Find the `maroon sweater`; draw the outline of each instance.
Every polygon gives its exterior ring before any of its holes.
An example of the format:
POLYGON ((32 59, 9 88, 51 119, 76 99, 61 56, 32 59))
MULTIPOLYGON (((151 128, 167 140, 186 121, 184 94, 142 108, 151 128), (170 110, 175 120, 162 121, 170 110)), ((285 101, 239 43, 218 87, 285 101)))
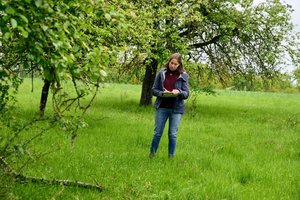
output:
MULTIPOLYGON (((168 68, 167 70, 164 82, 164 88, 169 91, 173 91, 171 90, 175 89, 175 83, 178 78, 180 74, 177 70, 172 72, 168 68)), ((161 103, 160 106, 162 108, 173 108, 173 104, 174 104, 175 97, 169 97, 167 98, 163 98, 161 103)))

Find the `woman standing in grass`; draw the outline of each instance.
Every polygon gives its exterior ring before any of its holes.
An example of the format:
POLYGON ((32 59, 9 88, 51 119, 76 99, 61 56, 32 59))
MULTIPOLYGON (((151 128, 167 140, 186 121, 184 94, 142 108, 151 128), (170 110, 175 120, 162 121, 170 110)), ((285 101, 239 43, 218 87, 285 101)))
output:
POLYGON ((168 148, 169 158, 173 158, 175 153, 177 134, 179 124, 183 114, 185 110, 184 100, 188 98, 189 94, 189 88, 188 83, 189 75, 185 72, 184 67, 182 61, 182 57, 180 53, 176 53, 171 55, 168 61, 163 69, 161 69, 155 79, 153 87, 152 86, 153 95, 157 97, 154 106, 156 108, 155 117, 155 122, 154 133, 151 145, 150 152, 150 158, 154 157, 157 151, 160 141, 161 137, 163 133, 166 122, 169 118, 169 122, 168 137, 169 141, 168 148))

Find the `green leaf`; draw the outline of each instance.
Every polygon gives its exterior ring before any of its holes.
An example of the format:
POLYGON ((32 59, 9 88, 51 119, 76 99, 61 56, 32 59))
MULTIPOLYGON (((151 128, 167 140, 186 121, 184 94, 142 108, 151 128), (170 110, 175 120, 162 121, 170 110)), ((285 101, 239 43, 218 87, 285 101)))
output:
POLYGON ((106 13, 105 16, 105 17, 109 22, 111 19, 111 18, 110 14, 106 13))
POLYGON ((21 34, 24 38, 27 38, 29 34, 25 29, 24 31, 24 28, 20 26, 17 27, 21 34))
POLYGON ((18 26, 17 21, 13 18, 12 17, 10 21, 11 21, 12 28, 16 28, 18 26))
POLYGON ((28 19, 23 15, 19 15, 22 20, 26 23, 28 23, 28 19))
POLYGON ((54 75, 50 72, 49 68, 44 68, 44 72, 43 70, 45 79, 50 81, 54 80, 54 75))
POLYGON ((103 70, 101 68, 100 73, 103 77, 106 77, 107 75, 107 73, 103 70))
POLYGON ((28 32, 23 29, 23 31, 21 33, 24 38, 27 38, 29 34, 28 33, 28 32))
POLYGON ((49 27, 45 25, 41 25, 41 27, 44 31, 48 31, 47 30, 49 27))
POLYGON ((6 12, 6 13, 11 15, 15 14, 15 12, 14 8, 10 7, 7 7, 6 12))
POLYGON ((3 38, 5 39, 3 40, 8 40, 11 36, 11 32, 7 32, 5 33, 3 38))
POLYGON ((35 0, 35 4, 37 7, 41 7, 41 6, 43 2, 43 0, 35 0))

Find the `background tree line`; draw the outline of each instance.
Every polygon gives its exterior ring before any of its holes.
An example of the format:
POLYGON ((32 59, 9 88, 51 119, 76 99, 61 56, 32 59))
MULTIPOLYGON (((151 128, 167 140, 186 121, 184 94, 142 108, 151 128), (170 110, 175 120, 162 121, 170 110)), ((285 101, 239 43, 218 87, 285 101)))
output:
MULTIPOLYGON (((300 88, 299 87, 299 75, 297 75, 297 70, 293 70, 292 74, 288 73, 281 72, 271 79, 265 80, 258 76, 254 76, 250 78, 240 75, 236 75, 232 77, 226 77, 220 83, 219 77, 214 74, 205 64, 196 64, 186 63, 186 69, 189 74, 190 72, 190 85, 193 90, 204 91, 206 89, 214 90, 212 89, 228 89, 232 90, 253 91, 278 92, 298 92, 300 88)), ((145 69, 137 66, 134 70, 128 70, 123 71, 122 64, 114 66, 108 73, 108 77, 106 78, 106 82, 119 83, 142 84, 145 72, 145 69)))

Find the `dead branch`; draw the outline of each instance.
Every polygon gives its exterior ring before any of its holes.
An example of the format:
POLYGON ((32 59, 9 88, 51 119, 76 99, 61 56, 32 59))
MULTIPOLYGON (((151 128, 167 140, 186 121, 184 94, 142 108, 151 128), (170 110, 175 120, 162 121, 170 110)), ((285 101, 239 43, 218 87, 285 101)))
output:
POLYGON ((96 185, 88 183, 78 181, 64 180, 53 179, 51 180, 42 178, 38 178, 29 176, 26 176, 20 173, 18 173, 10 167, 10 165, 6 162, 4 158, 0 157, 0 165, 3 170, 4 168, 4 173, 8 175, 13 177, 13 178, 21 183, 29 183, 27 182, 35 183, 39 183, 51 185, 62 185, 66 186, 79 187, 87 189, 93 189, 97 190, 101 192, 103 189, 103 188, 98 182, 96 185))

